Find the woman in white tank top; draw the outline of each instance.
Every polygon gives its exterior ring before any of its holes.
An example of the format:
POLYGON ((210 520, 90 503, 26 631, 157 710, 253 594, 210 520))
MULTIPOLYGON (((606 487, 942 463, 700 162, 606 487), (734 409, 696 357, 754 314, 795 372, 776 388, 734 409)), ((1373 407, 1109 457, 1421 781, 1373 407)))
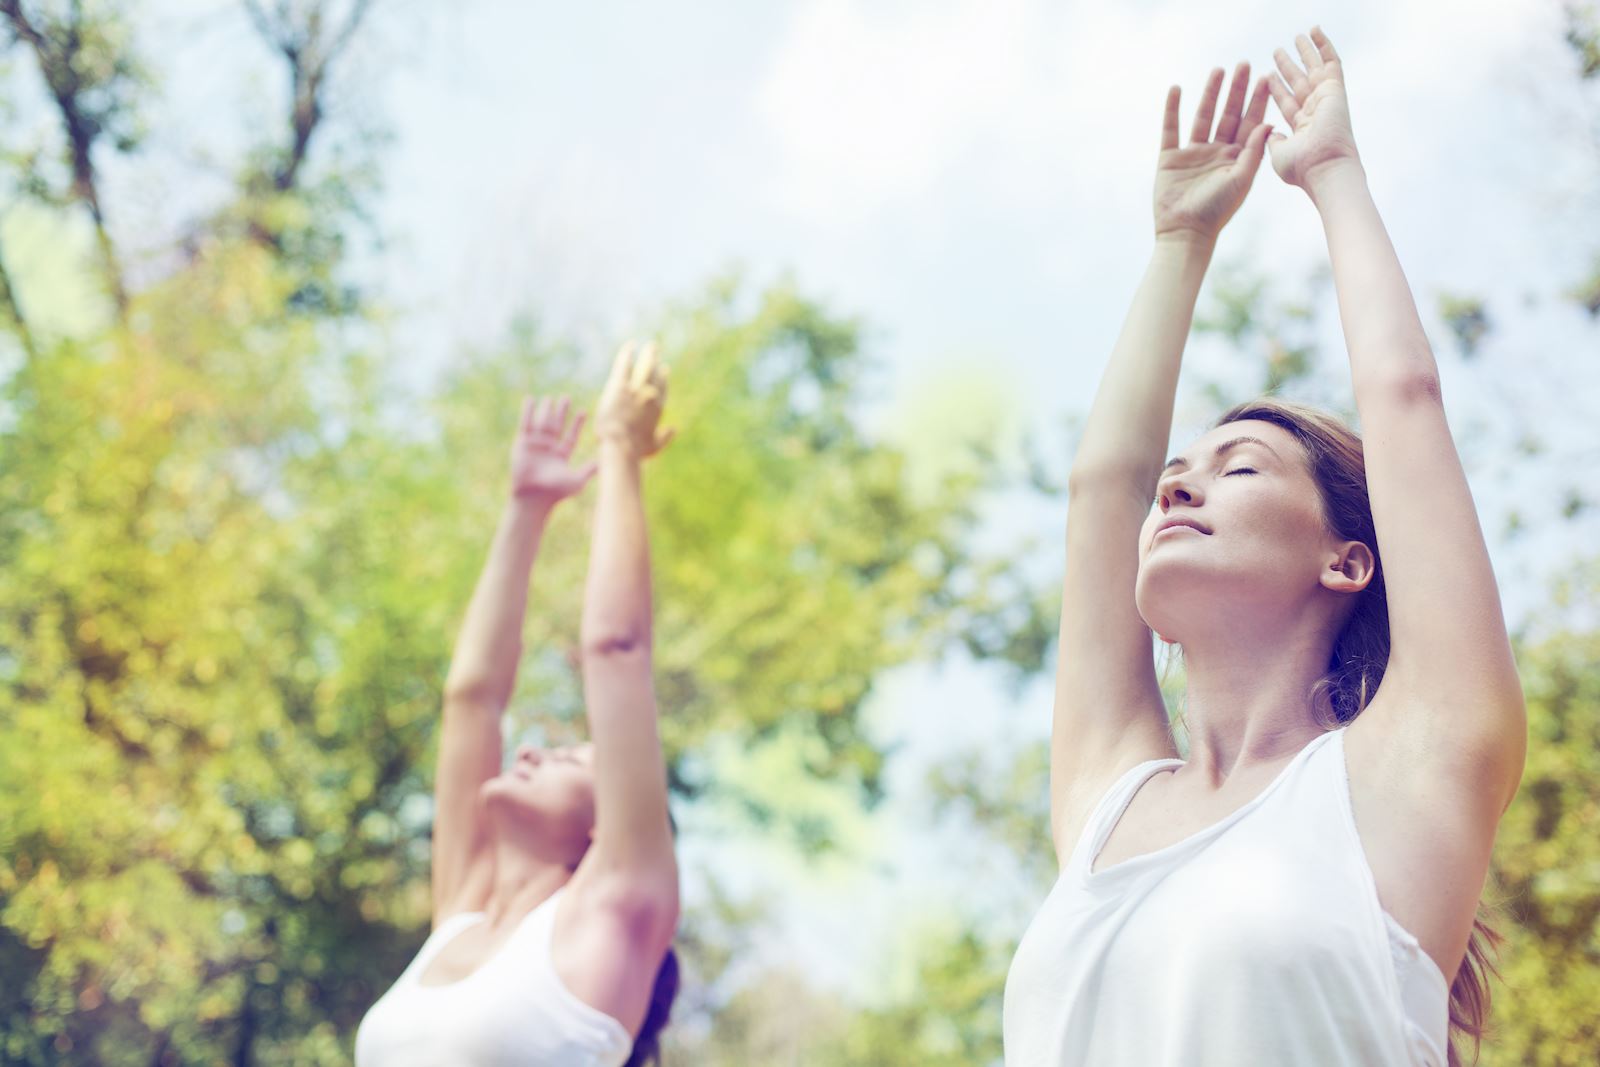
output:
POLYGON ((1476 913, 1496 827, 1521 778, 1526 717, 1489 560, 1440 399, 1437 369, 1408 287, 1373 202, 1351 131, 1340 61, 1326 35, 1314 29, 1248 97, 1249 65, 1240 63, 1225 100, 1220 68, 1209 78, 1187 145, 1180 145, 1178 88, 1169 91, 1155 189, 1155 249, 1097 394, 1072 467, 1051 768, 1052 831, 1061 874, 1020 942, 1006 985, 1003 1034, 1007 1067, 1174 1067, 1430 1065, 1459 1062, 1450 1032, 1475 1040, 1483 1024, 1484 958, 1476 913), (1280 178, 1306 191, 1324 223, 1365 443, 1333 416, 1270 399, 1239 406, 1163 466, 1180 360, 1199 288, 1221 229, 1240 206, 1267 151, 1280 178), (1184 650, 1188 757, 1180 761, 1153 666, 1151 631, 1184 650), (1269 94, 1289 126, 1273 134, 1264 121, 1269 94))
POLYGON ((577 468, 569 460, 586 416, 569 419, 569 401, 526 400, 512 450, 509 500, 463 624, 446 684, 436 783, 432 865, 433 931, 405 972, 368 1013, 356 1036, 356 1067, 620 1067, 649 1061, 676 990, 678 968, 670 947, 678 918, 678 883, 652 680, 649 558, 641 493, 641 464, 671 439, 657 427, 667 387, 653 344, 636 353, 631 343, 619 351, 596 412, 599 459, 577 468), (559 502, 581 490, 598 470, 599 488, 582 622, 582 673, 591 744, 547 750, 523 744, 502 770, 501 714, 513 693, 531 567, 549 517, 559 502))

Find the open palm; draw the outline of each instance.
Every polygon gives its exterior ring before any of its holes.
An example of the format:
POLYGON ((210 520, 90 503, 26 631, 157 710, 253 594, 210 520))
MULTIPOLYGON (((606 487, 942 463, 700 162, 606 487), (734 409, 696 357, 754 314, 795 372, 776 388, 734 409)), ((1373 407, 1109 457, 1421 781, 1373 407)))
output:
POLYGON ((1268 144, 1273 168, 1285 182, 1304 188, 1320 168, 1343 161, 1358 160, 1340 60, 1331 43, 1320 28, 1313 28, 1310 37, 1298 35, 1295 42, 1304 67, 1303 71, 1281 47, 1273 53, 1280 73, 1271 79, 1271 94, 1293 133, 1273 137, 1268 144))
POLYGON ((1193 123, 1189 145, 1179 147, 1179 87, 1173 86, 1167 97, 1154 197, 1156 235, 1196 235, 1213 240, 1244 200, 1260 164, 1269 127, 1263 123, 1268 95, 1265 79, 1257 84, 1247 109, 1244 98, 1250 75, 1249 64, 1240 63, 1235 71, 1229 95, 1213 134, 1212 125, 1225 73, 1219 68, 1211 73, 1193 123))
POLYGON ((570 458, 587 415, 580 412, 569 422, 570 402, 567 396, 554 401, 550 398, 525 398, 511 454, 511 473, 512 491, 515 496, 541 498, 553 503, 580 491, 596 471, 596 464, 591 462, 580 467, 573 466, 570 458))

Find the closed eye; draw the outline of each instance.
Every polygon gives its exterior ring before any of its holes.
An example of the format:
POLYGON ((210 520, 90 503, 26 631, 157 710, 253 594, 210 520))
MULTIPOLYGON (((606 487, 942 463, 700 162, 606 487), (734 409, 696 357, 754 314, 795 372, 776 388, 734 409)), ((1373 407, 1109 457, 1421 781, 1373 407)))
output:
POLYGON ((1240 474, 1253 474, 1258 473, 1254 468, 1242 467, 1225 472, 1225 476, 1240 474))

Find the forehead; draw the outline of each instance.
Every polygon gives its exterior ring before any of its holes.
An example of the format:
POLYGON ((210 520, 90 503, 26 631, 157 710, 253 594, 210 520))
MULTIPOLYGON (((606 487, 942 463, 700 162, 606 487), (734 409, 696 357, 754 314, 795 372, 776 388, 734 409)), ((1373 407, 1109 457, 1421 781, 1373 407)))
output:
POLYGON ((1174 459, 1180 458, 1192 465, 1208 463, 1219 447, 1245 439, 1234 448, 1254 447, 1287 462, 1305 462, 1304 451, 1298 440, 1286 430, 1272 423, 1259 420, 1240 420, 1215 427, 1189 443, 1174 459))

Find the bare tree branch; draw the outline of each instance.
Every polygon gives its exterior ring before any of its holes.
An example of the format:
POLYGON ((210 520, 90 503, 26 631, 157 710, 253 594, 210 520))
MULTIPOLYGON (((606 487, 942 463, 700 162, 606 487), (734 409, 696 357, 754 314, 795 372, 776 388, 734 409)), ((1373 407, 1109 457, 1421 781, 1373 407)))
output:
POLYGON ((128 301, 120 259, 108 229, 100 197, 92 153, 104 125, 85 108, 82 96, 88 86, 79 65, 84 53, 84 18, 80 2, 74 0, 69 21, 62 25, 41 29, 22 8, 21 0, 0 0, 0 12, 9 24, 14 39, 30 46, 62 119, 72 174, 71 195, 87 207, 92 218, 105 275, 120 318, 125 317, 128 301))
POLYGON ((0 256, 0 307, 10 319, 25 354, 30 361, 36 361, 39 353, 35 339, 21 309, 11 277, 5 266, 3 256, 0 256))
POLYGON ((350 45, 372 7, 372 0, 355 0, 341 25, 331 33, 326 30, 324 3, 314 3, 298 18, 287 2, 280 2, 270 14, 258 0, 241 0, 251 20, 264 40, 287 60, 291 81, 289 121, 291 142, 272 177, 273 187, 281 193, 294 189, 312 140, 324 117, 324 91, 331 68, 350 45))

